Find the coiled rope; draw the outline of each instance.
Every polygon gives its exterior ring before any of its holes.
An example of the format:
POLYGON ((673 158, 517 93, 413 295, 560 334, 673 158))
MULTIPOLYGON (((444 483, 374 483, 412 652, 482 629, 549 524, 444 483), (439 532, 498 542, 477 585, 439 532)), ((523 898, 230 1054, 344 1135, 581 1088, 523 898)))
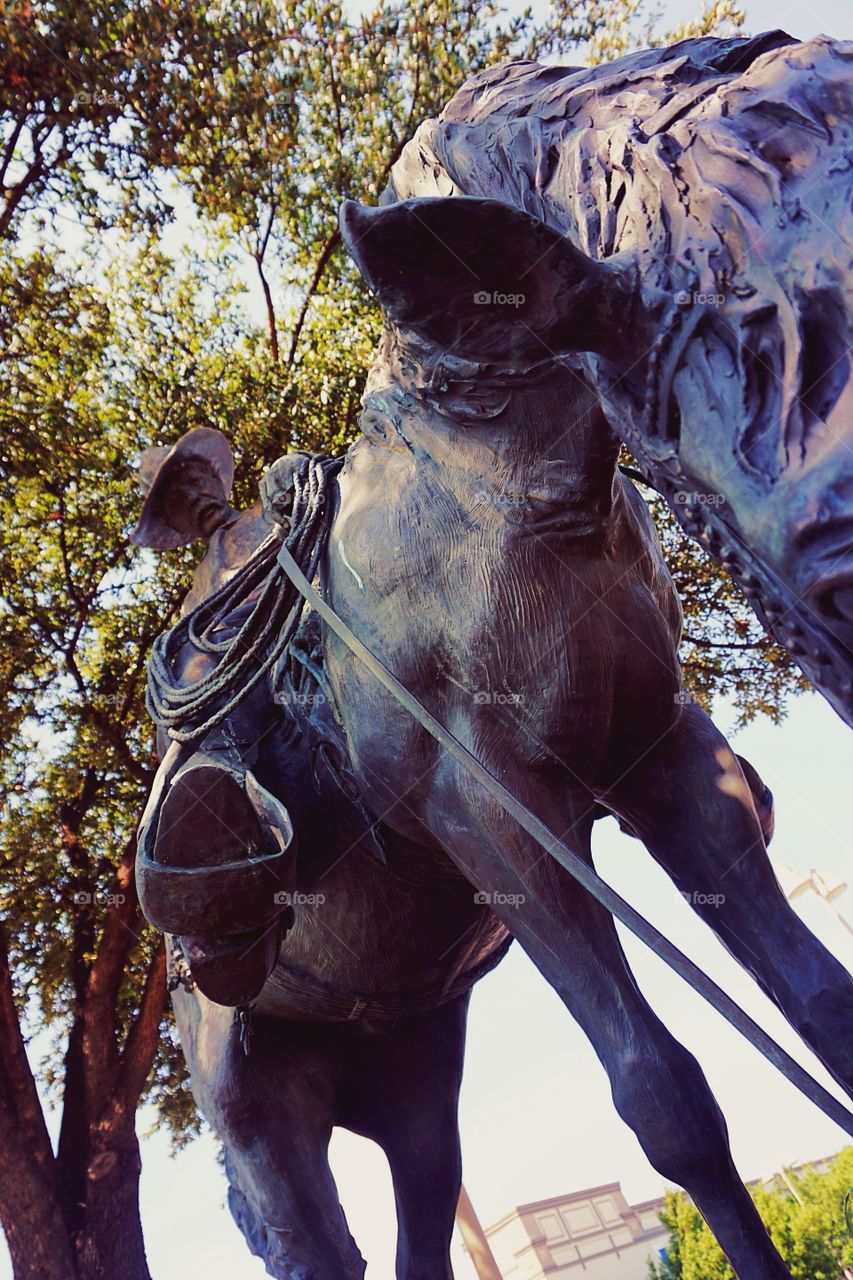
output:
POLYGON ((331 482, 344 462, 322 455, 302 455, 292 473, 293 496, 287 535, 284 524, 278 525, 230 580, 155 640, 149 662, 146 701, 149 716, 181 745, 199 740, 229 716, 240 701, 255 688, 286 651, 298 627, 305 602, 277 563, 277 554, 284 544, 309 580, 314 576, 325 546, 333 502, 331 482), (185 685, 179 681, 176 664, 188 645, 218 659, 214 669, 198 680, 185 685), (260 587, 256 601, 234 637, 216 640, 216 632, 227 625, 237 609, 245 605, 260 587))

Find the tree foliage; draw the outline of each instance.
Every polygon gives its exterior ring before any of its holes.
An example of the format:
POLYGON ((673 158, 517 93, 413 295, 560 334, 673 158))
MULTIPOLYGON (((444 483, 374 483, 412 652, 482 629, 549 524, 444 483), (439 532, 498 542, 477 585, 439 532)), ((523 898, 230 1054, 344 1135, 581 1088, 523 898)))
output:
POLYGON ((596 30, 590 40, 588 59, 593 64, 613 60, 638 47, 657 47, 690 38, 697 38, 708 35, 727 35, 735 33, 743 27, 745 15, 734 0, 704 0, 704 5, 698 16, 665 33, 656 30, 657 15, 648 11, 641 0, 597 0, 592 16, 596 30))
POLYGON ((778 724, 784 717, 788 696, 809 687, 808 682, 791 661, 790 656, 765 633, 739 586, 686 535, 663 499, 641 486, 649 500, 672 576, 681 599, 685 620, 680 657, 687 687, 694 699, 709 711, 722 696, 730 700, 740 726, 762 714, 778 724))
MULTIPOLYGON (((853 1188, 853 1147, 848 1147, 834 1159, 825 1173, 812 1166, 799 1171, 788 1171, 769 1185, 752 1189, 752 1196, 777 1249, 788 1266, 794 1280, 842 1280, 853 1262, 853 1234, 850 1223, 850 1199, 853 1188)), ((705 1222, 691 1201, 681 1192, 668 1192, 661 1218, 669 1233, 666 1259, 649 1263, 649 1280, 735 1280, 734 1274, 705 1222)))

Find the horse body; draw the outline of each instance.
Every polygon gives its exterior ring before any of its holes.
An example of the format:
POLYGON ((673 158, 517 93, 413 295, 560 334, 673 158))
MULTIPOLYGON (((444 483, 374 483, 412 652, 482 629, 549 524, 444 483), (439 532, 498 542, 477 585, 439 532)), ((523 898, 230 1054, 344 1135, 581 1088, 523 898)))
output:
MULTIPOLYGON (((809 76, 814 64, 779 33, 750 42, 693 41, 585 75, 573 69, 510 67, 482 75, 410 144, 377 211, 344 206, 343 239, 386 312, 386 335, 368 383, 360 440, 344 468, 323 582, 331 605, 388 667, 469 750, 578 855, 590 860, 591 823, 602 803, 641 838, 697 910, 848 1090, 853 1086, 853 981, 792 913, 770 868, 755 799, 737 757, 709 720, 682 692, 676 654, 678 616, 651 532, 615 471, 618 438, 638 440, 655 476, 688 484, 690 497, 715 470, 698 437, 702 403, 718 428, 723 400, 738 405, 730 519, 753 549, 755 592, 779 585, 785 529, 776 506, 785 492, 809 507, 849 464, 834 445, 805 498, 801 472, 771 493, 757 439, 775 410, 743 387, 755 360, 743 333, 768 311, 769 276, 760 247, 727 280, 735 300, 722 317, 677 319, 673 288, 719 270, 713 246, 746 256, 742 228, 726 237, 725 202, 699 181, 694 206, 673 158, 680 114, 698 118, 693 164, 713 145, 718 96, 737 102, 736 77, 755 61, 760 103, 779 66, 809 76), (720 391, 713 395, 712 352, 722 330, 736 335, 716 365, 720 391), (586 256, 592 226, 611 254, 586 256), (661 252, 660 235, 672 238, 672 259, 661 252), (752 471, 742 463, 745 438, 752 449, 752 471)), ((328 668, 359 787, 396 829, 438 841, 471 882, 479 886, 585 1030, 609 1075, 615 1104, 659 1173, 685 1187, 702 1210, 741 1280, 784 1280, 788 1275, 733 1167, 725 1125, 697 1063, 663 1027, 636 988, 610 917, 385 693, 332 634, 326 634, 328 668), (389 759, 403 762, 402 776, 389 776, 389 759)), ((822 688, 843 707, 844 660, 837 661, 839 631, 819 618, 822 688)), ((839 55, 817 41, 829 82, 839 55)), ((828 110, 819 82, 810 107, 828 110)), ((746 182, 737 194, 762 204, 746 182)))

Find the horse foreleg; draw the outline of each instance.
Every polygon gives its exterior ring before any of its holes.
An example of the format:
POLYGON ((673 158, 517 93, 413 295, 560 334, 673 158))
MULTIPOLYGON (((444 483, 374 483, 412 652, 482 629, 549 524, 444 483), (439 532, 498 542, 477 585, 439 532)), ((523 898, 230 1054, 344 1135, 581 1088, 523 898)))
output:
POLYGON ((229 1205, 252 1251, 263 1259, 270 1275, 280 1280, 363 1280, 365 1265, 349 1232, 328 1161, 328 1146, 335 1119, 336 1094, 341 1058, 336 1028, 257 1017, 250 1056, 245 1056, 239 1043, 233 1011, 208 1001, 202 994, 177 992, 174 1001, 184 1052, 191 1072, 193 1092, 200 1109, 224 1144, 229 1182, 229 1205))
MULTIPOLYGON (((658 1019, 638 988, 622 950, 612 917, 551 857, 510 819, 483 789, 446 758, 436 779, 436 802, 428 817, 430 828, 477 889, 491 894, 492 905, 585 1031, 608 1074, 617 1111, 634 1132, 652 1165, 667 1179, 685 1187, 700 1209, 741 1280, 791 1280, 733 1164, 724 1119, 697 1062, 658 1019)), ((590 859, 589 839, 594 806, 591 795, 566 795, 564 776, 526 775, 504 768, 502 781, 580 855, 590 859)))
POLYGON ((346 1083, 341 1096, 341 1123, 376 1141, 385 1151, 392 1173, 398 1217, 397 1280, 454 1280, 449 1251, 461 1182, 461 1165, 457 1113, 463 1064, 468 995, 423 1014, 401 1018, 388 1032, 352 1044, 346 1083))
POLYGON ((751 786, 729 744, 702 710, 691 705, 656 750, 631 769, 605 799, 630 825, 670 875, 685 898, 780 1009, 841 1085, 853 1095, 853 979, 809 930, 787 902, 767 856, 760 819, 755 806, 755 781, 751 786))

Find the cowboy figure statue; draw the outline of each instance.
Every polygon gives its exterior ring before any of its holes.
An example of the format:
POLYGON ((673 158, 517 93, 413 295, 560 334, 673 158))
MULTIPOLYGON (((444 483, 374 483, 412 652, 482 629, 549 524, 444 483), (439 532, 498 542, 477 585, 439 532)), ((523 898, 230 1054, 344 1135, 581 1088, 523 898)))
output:
MULTIPOLYGON (((157 733, 161 763, 139 831, 138 879, 145 914, 167 933, 177 936, 193 979, 209 998, 224 1005, 244 1005, 255 997, 275 964, 282 934, 292 919, 286 892, 295 886, 295 840, 287 808, 259 783, 253 772, 260 745, 276 723, 276 708, 266 680, 248 692, 204 738, 188 745, 170 741, 162 726, 157 733)), ((137 546, 159 550, 175 549, 203 537, 208 545, 180 611, 184 616, 226 583, 270 534, 275 524, 261 498, 241 512, 229 505, 235 465, 229 442, 219 430, 201 427, 187 432, 173 447, 156 446, 142 453, 139 482, 146 500, 131 539, 137 546)), ((215 670, 218 659, 203 647, 188 642, 177 655, 176 676, 187 687, 215 670)), ((260 587, 217 621, 210 638, 221 643, 234 638, 255 603, 260 587)), ((276 462, 267 474, 271 484, 285 487, 293 454, 276 462)))

